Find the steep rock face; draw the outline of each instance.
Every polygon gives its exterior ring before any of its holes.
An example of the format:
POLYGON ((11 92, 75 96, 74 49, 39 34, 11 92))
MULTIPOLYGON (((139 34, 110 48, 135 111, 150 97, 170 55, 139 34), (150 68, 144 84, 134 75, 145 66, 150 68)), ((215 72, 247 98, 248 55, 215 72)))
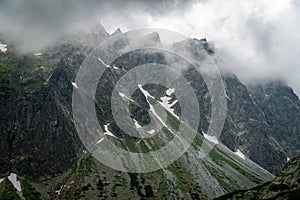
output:
MULTIPOLYGON (((1 104, 3 116, 1 127, 1 137, 6 139, 1 141, 1 155, 1 164, 1 170, 2 174, 6 174, 10 171, 15 171, 24 175, 36 177, 61 172, 70 166, 71 159, 75 157, 79 147, 79 141, 76 134, 72 120, 71 106, 71 98, 72 86, 70 82, 70 73, 65 63, 61 62, 58 67, 53 73, 50 80, 46 83, 42 77, 29 74, 27 75, 23 74, 18 77, 19 69, 17 68, 12 69, 13 73, 5 72, 13 76, 7 78, 8 86, 2 85, 4 94, 1 97, 1 104), (14 73, 16 77, 13 77, 14 73)), ((78 60, 79 63, 83 60, 78 60)))
MULTIPOLYGON (((61 59, 56 58, 58 50, 46 52, 44 56, 48 59, 55 60, 55 67, 45 76, 35 76, 38 69, 34 69, 27 74, 23 74, 23 78, 15 81, 15 88, 19 88, 21 92, 14 101, 18 101, 15 112, 9 117, 17 119, 17 129, 12 140, 11 154, 8 154, 8 168, 3 174, 13 171, 21 177, 23 186, 29 180, 25 177, 43 177, 47 175, 60 175, 55 178, 45 182, 41 181, 36 184, 29 181, 42 196, 53 198, 71 195, 77 198, 96 198, 98 189, 107 196, 116 196, 115 188, 121 184, 127 194, 133 197, 154 197, 166 199, 170 196, 175 197, 189 197, 194 200, 204 196, 212 198, 240 188, 246 188, 271 179, 272 175, 250 161, 242 159, 224 146, 220 144, 204 159, 199 158, 199 148, 203 142, 206 147, 212 144, 208 141, 204 141, 202 135, 198 134, 189 151, 176 162, 164 169, 145 175, 138 175, 125 173, 117 176, 127 181, 118 182, 116 177, 118 173, 105 167, 100 163, 96 161, 89 155, 79 152, 80 144, 73 122, 71 111, 71 95, 74 88, 72 84, 78 67, 85 57, 77 45, 62 45, 63 55, 61 59), (73 190, 72 182, 76 182, 77 189, 73 190), (72 189, 64 188, 67 183, 72 189), (104 184, 105 179, 112 181, 104 184), (35 83, 42 83, 37 88, 35 83), (109 191, 102 191, 104 186, 109 191), (72 165, 71 170, 65 171, 72 165), (106 174, 107 170, 113 172, 106 174)), ((146 63, 159 63, 164 64, 166 60, 165 54, 142 52, 136 51, 117 59, 112 66, 107 68, 100 81, 97 89, 95 106, 99 123, 103 126, 109 124, 108 129, 120 139, 109 138, 114 142, 121 144, 125 149, 135 152, 147 152, 166 144, 172 137, 166 134, 165 138, 156 138, 152 141, 131 138, 116 126, 111 113, 111 93, 118 79, 134 66, 146 63)), ((199 132, 207 130, 208 122, 210 97, 207 93, 207 89, 202 77, 189 68, 183 73, 194 88, 200 103, 201 117, 199 132)), ((149 120, 148 116, 150 104, 141 90, 136 90, 131 97, 134 101, 132 108, 132 117, 138 120, 141 125, 148 124, 149 120)), ((166 94, 167 88, 156 85, 144 85, 144 89, 150 92, 156 98, 151 101, 157 101, 166 94)), ((168 127, 175 132, 178 128, 179 120, 169 115, 168 127)), ((194 40, 190 43, 197 47, 199 51, 206 51, 203 46, 206 42, 194 40)), ((148 39, 155 42, 159 42, 158 34, 151 34, 148 39)), ((175 104, 176 114, 180 115, 180 106, 175 104)), ((14 73, 19 74, 19 70, 15 69, 14 73)), ((163 128, 162 132, 170 133, 163 128)))
MULTIPOLYGON (((272 173, 277 174, 282 168, 288 157, 299 155, 299 122, 300 118, 299 105, 300 102, 297 96, 293 93, 292 89, 284 85, 273 82, 266 89, 269 93, 268 95, 259 91, 259 87, 244 85, 235 75, 230 72, 222 72, 222 77, 225 85, 227 102, 227 114, 223 130, 220 139, 223 143, 233 151, 241 151, 252 160, 259 164, 272 173), (267 95, 270 100, 266 101, 260 100, 255 96, 263 95, 264 100, 267 95), (285 103, 289 104, 289 109, 285 109, 285 103), (287 145, 287 149, 283 148, 284 145, 287 145), (269 121, 271 116, 273 121, 269 121)), ((200 107, 201 119, 199 123, 199 132, 206 131, 209 123, 211 109, 210 98, 204 80, 199 75, 196 70, 189 69, 184 72, 185 76, 194 88, 200 103, 200 107)), ((189 40, 181 43, 178 47, 192 49, 191 50, 196 59, 201 59, 199 52, 204 50, 213 55, 213 50, 209 48, 205 40, 189 40)))
MULTIPOLYGON (((1 141, 0 169, 3 177, 12 171, 24 176, 37 177, 57 174, 68 169, 72 163, 72 172, 75 165, 74 176, 65 179, 70 182, 79 180, 88 185, 81 177, 88 176, 93 177, 93 187, 99 183, 92 174, 102 175, 107 169, 98 163, 96 168, 92 170, 93 159, 89 156, 87 161, 81 159, 79 164, 74 158, 78 156, 81 143, 78 138, 73 122, 71 108, 71 95, 74 87, 72 86, 77 70, 90 48, 79 44, 60 44, 53 49, 46 50, 45 55, 40 58, 33 58, 34 62, 29 62, 27 58, 13 59, 17 63, 12 63, 13 69, 9 70, 2 66, 1 71, 7 77, 1 83, 1 91, 5 91, 1 97, 1 110, 4 114, 0 128, 2 138, 8 138, 1 141), (40 62, 53 66, 49 72, 40 67, 40 62), (25 71, 33 65, 38 68, 25 71), (77 175, 77 163, 80 169, 77 175), (83 169, 89 169, 82 173, 83 169)), ((204 159, 199 159, 199 147, 203 141, 202 133, 208 129, 211 109, 208 90, 202 77, 193 68, 186 68, 182 73, 195 90, 199 102, 200 118, 198 133, 192 148, 177 162, 166 169, 150 175, 147 180, 157 183, 150 187, 160 187, 167 191, 170 187, 173 192, 163 192, 163 198, 171 194, 175 197, 179 195, 201 195, 203 191, 210 198, 244 187, 249 187, 270 179, 272 176, 247 159, 241 158, 231 151, 239 150, 250 158, 272 172, 276 173, 286 158, 284 152, 276 147, 275 141, 269 139, 273 132, 263 108, 251 97, 248 88, 240 82, 236 76, 224 74, 223 78, 225 83, 228 103, 227 117, 224 129, 220 139, 230 150, 220 144, 204 159), (191 185, 190 191, 187 191, 186 185, 191 185), (163 178, 163 183, 156 182, 163 178)), ((95 105, 98 119, 102 127, 110 123, 109 130, 120 139, 123 146, 131 151, 140 151, 145 152, 158 147, 151 143, 144 143, 137 139, 128 137, 115 123, 111 113, 111 93, 118 79, 134 66, 149 63, 156 63, 165 64, 167 56, 162 53, 150 53, 136 50, 119 58, 104 73, 97 88, 95 105)), ((131 105, 132 116, 142 125, 149 123, 149 104, 141 91, 137 90, 131 97, 135 101, 131 105)), ((177 44, 179 48, 188 48, 197 59, 201 59, 202 50, 213 55, 213 49, 206 41, 193 39, 177 44)), ((152 94, 157 101, 166 94, 167 88, 153 85, 145 85, 144 88, 152 94)), ((127 181, 139 191, 136 175, 143 186, 142 175, 123 174, 127 181)), ((159 35, 154 33, 145 38, 151 42, 160 43, 159 35)), ((172 119, 168 126, 177 131, 179 121, 172 119)), ((180 115, 180 105, 174 104, 175 113, 180 115)), ((110 190, 114 187, 113 183, 105 183, 110 190)), ((112 176, 107 174, 103 177, 116 181, 112 176)), ((53 183, 59 189, 58 183, 64 184, 63 180, 53 183)), ((81 184, 83 191, 90 188, 81 184)), ((159 196, 160 190, 156 189, 155 195, 159 196)), ((5 63, 7 54, 2 54, 5 63)), ((49 191, 40 191, 46 195, 49 191)), ((127 45, 125 40, 121 45, 127 45)), ((55 193, 50 186, 51 192, 55 193)), ((68 194, 68 189, 64 195, 68 194)), ((73 190, 73 195, 77 197, 73 190)))
MULTIPOLYGON (((69 166, 69 162, 74 156, 73 152, 78 152, 78 139, 72 121, 70 110, 72 86, 71 82, 74 78, 77 64, 81 62, 81 56, 77 57, 70 56, 67 60, 61 60, 45 87, 41 89, 44 101, 40 103, 33 100, 40 98, 38 90, 28 102, 30 109, 23 105, 28 112, 21 112, 30 115, 28 124, 41 129, 41 133, 35 129, 29 133, 18 132, 12 143, 19 145, 23 141, 19 138, 31 140, 19 148, 13 149, 15 162, 11 164, 11 170, 18 174, 24 191, 28 198, 40 196, 47 199, 59 198, 64 199, 71 197, 76 199, 118 197, 146 198, 163 199, 182 197, 187 197, 191 199, 203 199, 207 197, 212 198, 239 188, 247 188, 270 179, 271 175, 255 165, 249 160, 243 161, 232 152, 222 146, 215 149, 213 154, 208 156, 205 160, 199 159, 197 147, 202 144, 203 140, 199 135, 191 150, 179 160, 168 167, 152 173, 144 174, 121 173, 104 166, 86 153, 80 154, 72 162, 71 170, 65 171, 69 166), (32 182, 25 177, 36 177, 48 175, 59 174, 56 178, 40 181, 32 182), (30 192, 26 189, 29 184, 30 192)), ((111 122, 109 129, 119 138, 130 151, 148 151, 149 146, 137 139, 130 141, 114 123, 110 109, 110 94, 116 81, 124 72, 121 68, 117 69, 110 68, 106 70, 100 82, 96 96, 96 105, 99 122, 103 125, 111 122)), ((138 89, 132 97, 138 104, 140 110, 149 110, 149 105, 141 92, 138 89)), ((158 98, 165 95, 166 88, 148 85, 146 89, 158 98)), ((145 55, 134 54, 140 63, 151 61, 159 56, 151 54, 145 55)), ((12 189, 5 186, 2 194, 7 195, 12 189)), ((27 129, 26 124, 21 117, 22 128, 27 129)), ((178 122, 169 125, 175 129, 178 122)), ((7 179, 2 183, 7 184, 7 179)), ((127 64, 121 66, 131 66, 127 64)), ((25 115, 24 119, 29 118, 25 115)), ((139 120, 141 119, 133 114, 139 120)), ((0 184, 0 190, 3 185, 0 184)))
MULTIPOLYGON (((60 157, 59 161, 65 160, 61 167, 54 167, 45 173, 55 173, 67 168, 75 154, 79 144, 72 120, 71 105, 72 82, 78 68, 85 56, 77 53, 86 48, 79 43, 73 44, 67 43, 45 51, 45 59, 58 63, 59 51, 63 57, 56 66, 46 85, 31 91, 24 92, 20 86, 32 85, 32 83, 46 81, 39 76, 35 76, 33 72, 22 80, 15 74, 9 81, 17 83, 7 85, 7 80, 2 83, 4 90, 10 90, 3 97, 2 109, 4 113, 2 127, 7 143, 3 139, 1 147, 3 151, 2 162, 3 173, 9 169, 13 162, 13 169, 28 171, 31 165, 32 170, 26 174, 33 174, 35 168, 44 164, 45 168, 51 163, 46 163, 47 158, 54 159, 60 157), (53 151, 43 151, 48 148, 53 151), (57 156, 54 151, 60 152, 57 156), (44 156, 38 154, 46 153, 44 156)), ((298 129, 297 125, 299 120, 296 108, 291 112, 285 112, 284 117, 285 121, 281 121, 287 131, 292 129, 292 133, 280 134, 276 121, 282 112, 285 97, 280 97, 282 101, 261 101, 254 91, 252 98, 247 87, 240 82, 235 75, 224 74, 223 77, 226 88, 228 105, 226 121, 220 140, 233 151, 240 150, 250 158, 273 173, 277 173, 288 156, 284 149, 278 147, 278 141, 283 142, 281 146, 295 139, 298 129), (268 106, 277 108, 276 113, 271 113, 267 110, 268 106), (277 116, 275 120, 270 121, 269 116, 277 116)), ((123 135, 122 131, 118 128, 112 119, 109 98, 115 83, 124 72, 120 70, 109 69, 104 75, 96 94, 96 108, 99 119, 102 125, 110 122, 115 134, 119 136, 123 135)), ((208 129, 210 114, 210 97, 203 78, 192 68, 187 68, 183 73, 194 89, 198 98, 200 114, 199 130, 200 134, 208 129)), ((113 63, 121 69, 128 70, 135 66, 152 62, 166 64, 165 55, 161 53, 148 54, 147 56, 141 52, 137 51, 123 56, 113 63)), ((205 51, 213 55, 213 50, 205 40, 192 39, 177 44, 177 48, 183 48, 190 49, 193 55, 199 60, 202 56, 200 52, 205 51)), ((142 107, 138 108, 133 105, 132 110, 142 125, 148 123, 147 111, 149 108, 140 93, 137 93, 137 100, 142 107)), ((145 38, 150 41, 160 43, 159 36, 154 33, 145 38)), ((269 93, 277 96, 287 94, 282 90, 270 90, 269 93)), ((289 149, 289 155, 297 154, 297 143, 289 149)), ((28 61, 24 59, 15 64, 26 68, 28 61)), ((176 103, 174 107, 176 112, 180 114, 180 106, 176 103)), ((157 93, 159 98, 164 95, 164 89, 157 93)), ((297 103, 298 98, 294 96, 289 99, 297 103)), ((41 172, 36 172, 37 177, 41 172)), ((103 37, 108 37, 105 33, 103 37)), ((154 90, 159 89, 155 86, 154 90)))
MULTIPOLYGON (((259 104, 255 101, 248 87, 239 81, 237 77, 229 72, 222 75, 226 89, 227 103, 227 114, 225 123, 220 140, 233 151, 241 151, 249 158, 274 174, 278 173, 286 161, 286 155, 284 150, 278 147, 276 141, 272 140, 273 134, 273 128, 269 123, 266 114, 259 104)), ((204 81, 200 74, 194 68, 188 68, 182 72, 184 76, 189 82, 194 89, 198 99, 200 112, 199 133, 206 132, 209 124, 211 108, 208 90, 204 81)), ((146 56, 141 52, 135 52, 123 56, 114 63, 118 67, 129 71, 134 66, 141 65, 150 62, 154 62, 162 64, 166 63, 165 54, 149 54, 146 56)), ((184 48, 198 50, 194 52, 195 56, 199 56, 199 51, 208 51, 204 47, 205 42, 202 40, 187 40, 179 44, 179 48, 182 44, 184 48)), ((160 90, 157 86, 153 89, 157 92, 151 94, 158 98, 164 96, 165 90, 160 90)), ((150 110, 144 100, 138 97, 138 101, 144 111, 150 110)), ((174 104, 175 112, 180 115, 180 105, 174 104)), ((137 119, 141 119, 146 113, 141 111, 137 119)), ((143 124, 148 124, 144 121, 138 121, 143 124)), ((207 52, 211 54, 212 50, 207 52)), ((294 117, 300 117, 296 115, 294 117)))
POLYGON ((294 157, 300 154, 300 119, 299 115, 300 111, 300 103, 299 99, 292 89, 280 81, 276 81, 262 84, 257 86, 250 87, 250 91, 254 101, 258 104, 265 114, 267 123, 269 124, 272 131, 270 138, 272 140, 276 143, 278 149, 282 150, 286 158, 290 157, 294 157))
POLYGON ((236 76, 225 74, 223 77, 225 83, 228 103, 227 115, 225 125, 220 139, 230 148, 234 151, 238 149, 247 155, 251 159, 273 173, 277 174, 286 160, 286 157, 284 151, 278 148, 276 143, 270 139, 273 134, 273 129, 268 122, 267 116, 262 109, 253 99, 248 88, 238 80, 236 76))
POLYGON ((0 160, 0 176, 6 176, 11 171, 31 177, 37 177, 57 174, 67 169, 70 165, 73 158, 75 158, 81 145, 73 123, 71 107, 72 103, 71 98, 73 87, 71 83, 75 78, 77 70, 88 52, 98 43, 109 36, 101 24, 90 32, 78 34, 73 36, 64 37, 52 46, 45 49, 40 54, 25 54, 21 53, 10 44, 9 49, 6 53, 0 52, 0 74, 1 78, 0 85, 0 97, 1 101, 0 108, 2 114, 0 118, 1 123, 0 128, 0 148, 1 153, 0 160))
POLYGON ((4 87, 1 88, 2 93, 3 91, 7 92, 1 94, 1 102, 0 107, 1 113, 2 113, 0 118, 1 122, 0 129, 1 136, 0 145, 1 156, 0 157, 0 175, 7 175, 10 167, 11 149, 12 141, 14 137, 15 128, 12 116, 14 116, 14 112, 16 108, 15 101, 17 95, 15 90, 11 88, 4 87))
POLYGON ((272 181, 266 183, 262 185, 249 190, 240 191, 225 195, 221 197, 217 198, 218 200, 233 199, 239 200, 246 199, 279 199, 283 200, 294 199, 300 199, 300 157, 296 158, 292 159, 285 165, 283 169, 278 176, 272 181))
POLYGON ((18 103, 18 108, 16 113, 18 121, 18 132, 14 139, 12 147, 12 157, 15 160, 11 170, 29 176, 38 177, 42 175, 55 174, 63 171, 70 166, 72 160, 77 154, 80 143, 75 130, 72 118, 71 106, 71 98, 72 86, 70 82, 70 73, 67 71, 69 66, 62 61, 58 64, 64 66, 64 68, 58 67, 54 72, 46 87, 32 95, 31 95, 24 99, 21 97, 18 103))

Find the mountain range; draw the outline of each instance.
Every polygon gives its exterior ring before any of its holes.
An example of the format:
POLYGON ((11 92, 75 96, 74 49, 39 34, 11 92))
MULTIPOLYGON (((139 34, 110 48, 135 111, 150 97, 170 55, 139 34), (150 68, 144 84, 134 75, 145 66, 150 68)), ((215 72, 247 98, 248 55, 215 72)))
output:
MULTIPOLYGON (((205 82, 193 67, 183 69, 182 74, 194 89, 199 105, 200 118, 198 131, 187 127, 185 131, 196 132, 196 136, 190 148, 177 160, 169 166, 153 172, 138 174, 113 170, 95 159, 83 146, 76 131, 72 111, 72 93, 76 88, 75 80, 77 71, 91 50, 101 41, 111 37, 100 25, 89 33, 67 36, 39 52, 29 53, 21 52, 8 40, 7 51, 0 51, 0 109, 2 114, 0 120, 0 199, 212 199, 228 193, 224 198, 232 198, 238 194, 233 191, 242 190, 239 194, 247 195, 251 194, 253 198, 265 196, 275 197, 264 191, 267 189, 288 191, 285 184, 273 187, 272 183, 281 180, 284 174, 293 173, 293 168, 287 166, 275 180, 271 182, 279 173, 287 161, 293 166, 299 166, 299 162, 292 158, 299 156, 300 146, 300 102, 293 89, 280 80, 268 81, 249 84, 245 84, 232 72, 220 70, 226 92, 227 110, 225 122, 220 138, 216 139, 207 135, 211 112, 211 99, 205 82), (207 156, 203 158, 199 155, 201 148, 213 146, 213 150, 206 152, 207 156), (244 191, 253 187, 257 187, 249 192, 244 191)), ((169 93, 170 88, 154 84, 143 85, 127 98, 131 100, 129 108, 133 119, 141 126, 149 125, 151 108, 155 103, 161 105, 162 98, 169 98, 167 104, 172 104, 173 113, 164 106, 160 107, 167 113, 166 125, 153 140, 130 137, 118 127, 112 115, 110 98, 116 83, 124 74, 136 66, 149 63, 166 64, 168 59, 165 53, 136 50, 120 56, 106 69, 100 80, 96 91, 95 106, 99 123, 111 141, 131 152, 148 152, 168 143, 174 136, 182 120, 180 116, 181 112, 179 103, 174 103, 177 97, 169 93), (145 90, 151 95, 147 97, 145 90)), ((189 39, 178 43, 175 47, 188 49, 195 59, 200 59, 199 52, 208 53, 219 65, 218 53, 206 39, 189 39)), ((146 41, 157 43, 161 42, 159 33, 144 36, 146 41)), ((111 35, 122 34, 119 29, 111 35)))

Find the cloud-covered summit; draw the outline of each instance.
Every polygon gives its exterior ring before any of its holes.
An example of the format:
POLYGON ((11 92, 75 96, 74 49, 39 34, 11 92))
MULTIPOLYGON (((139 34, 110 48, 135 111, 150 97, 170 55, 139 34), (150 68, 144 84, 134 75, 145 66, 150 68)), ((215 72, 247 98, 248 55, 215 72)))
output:
POLYGON ((34 0, 23 1, 19 0, 1 0, 0 5, 0 34, 18 42, 19 46, 26 49, 39 48, 52 43, 62 36, 88 30, 100 21, 110 34, 119 28, 123 31, 146 27, 170 29, 184 34, 191 37, 201 38, 206 37, 209 41, 213 41, 218 52, 229 68, 245 81, 279 79, 286 81, 300 94, 300 11, 299 1, 293 0, 246 0, 242 1, 238 0, 154 0, 150 1, 144 0, 132 0, 128 1, 114 0, 109 1, 101 0, 50 0, 46 1, 34 0))

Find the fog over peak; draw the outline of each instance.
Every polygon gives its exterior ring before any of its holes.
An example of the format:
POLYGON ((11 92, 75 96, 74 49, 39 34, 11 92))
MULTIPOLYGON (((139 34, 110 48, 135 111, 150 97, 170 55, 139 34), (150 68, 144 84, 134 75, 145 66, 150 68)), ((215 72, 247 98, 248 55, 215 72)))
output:
POLYGON ((24 1, 20 0, 1 0, 0 5, 0 34, 16 41, 21 48, 27 49, 40 48, 53 42, 67 34, 72 34, 89 29, 100 21, 109 33, 113 33, 117 28, 121 28, 122 32, 138 28, 148 27, 170 29, 184 34, 190 37, 200 38, 204 37, 213 42, 220 56, 225 62, 228 69, 234 72, 245 82, 260 80, 282 79, 294 88, 298 95, 300 94, 300 6, 298 1, 294 0, 201 0, 162 0, 147 1, 143 0, 120 1, 90 0, 85 1, 75 0, 51 0, 47 1, 33 0, 24 1))

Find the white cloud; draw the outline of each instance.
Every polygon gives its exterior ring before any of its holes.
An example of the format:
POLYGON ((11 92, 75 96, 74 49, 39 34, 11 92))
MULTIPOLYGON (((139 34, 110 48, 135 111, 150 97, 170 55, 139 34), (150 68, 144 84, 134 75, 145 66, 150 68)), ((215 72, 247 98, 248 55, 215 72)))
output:
POLYGON ((128 18, 128 22, 123 22, 120 24, 114 23, 113 29, 118 26, 125 30, 127 30, 144 27, 151 27, 169 29, 179 32, 191 37, 201 38, 205 37, 209 40, 214 42, 217 49, 218 48, 229 68, 233 71, 245 82, 256 80, 279 79, 285 80, 289 84, 300 94, 300 22, 299 7, 294 1, 288 0, 246 0, 242 1, 238 0, 208 0, 195 3, 188 9, 168 12, 161 15, 152 15, 142 11, 129 13, 128 18))
POLYGON ((40 46, 51 43, 63 35, 70 32, 77 32, 91 25, 99 19, 110 34, 119 27, 123 31, 146 27, 161 28, 173 30, 191 37, 201 38, 205 37, 209 40, 214 42, 224 61, 228 64, 228 68, 232 70, 245 82, 254 79, 283 79, 289 84, 300 94, 300 47, 300 5, 298 0, 203 0, 199 1, 193 0, 164 0, 142 1, 134 0, 126 1, 126 3, 115 0, 109 1, 99 0, 75 1, 67 0, 58 0, 42 2, 37 0, 21 1, 13 1, 5 0, 0 2, 0 27, 5 27, 0 32, 5 32, 25 46, 40 46))

